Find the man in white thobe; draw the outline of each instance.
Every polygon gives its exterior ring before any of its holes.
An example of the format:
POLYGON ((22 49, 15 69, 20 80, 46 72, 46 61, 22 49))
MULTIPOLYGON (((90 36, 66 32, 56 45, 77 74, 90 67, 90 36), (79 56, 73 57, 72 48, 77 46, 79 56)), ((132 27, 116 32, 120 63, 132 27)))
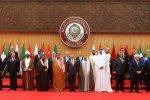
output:
POLYGON ((97 56, 95 64, 95 77, 96 75, 95 84, 95 91, 100 92, 104 91, 111 92, 112 92, 112 90, 108 90, 107 87, 106 71, 107 60, 105 51, 101 48, 100 47, 99 54, 97 56))

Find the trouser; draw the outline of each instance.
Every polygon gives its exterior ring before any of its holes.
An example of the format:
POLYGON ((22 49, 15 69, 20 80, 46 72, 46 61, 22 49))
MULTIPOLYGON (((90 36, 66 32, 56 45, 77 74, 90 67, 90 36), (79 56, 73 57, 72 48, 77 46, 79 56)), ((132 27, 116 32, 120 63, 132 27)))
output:
POLYGON ((139 90, 138 85, 139 87, 140 75, 131 75, 130 84, 130 90, 132 91, 135 85, 135 90, 138 91, 139 90))
POLYGON ((76 75, 74 74, 69 74, 69 79, 70 89, 71 91, 75 89, 75 87, 76 75))
POLYGON ((15 73, 10 73, 10 89, 16 90, 17 86, 17 74, 15 73))
POLYGON ((116 91, 120 91, 118 90, 123 91, 124 89, 124 75, 116 75, 116 91))
POLYGON ((148 76, 145 76, 146 86, 146 90, 150 90, 150 75, 146 75, 148 76))

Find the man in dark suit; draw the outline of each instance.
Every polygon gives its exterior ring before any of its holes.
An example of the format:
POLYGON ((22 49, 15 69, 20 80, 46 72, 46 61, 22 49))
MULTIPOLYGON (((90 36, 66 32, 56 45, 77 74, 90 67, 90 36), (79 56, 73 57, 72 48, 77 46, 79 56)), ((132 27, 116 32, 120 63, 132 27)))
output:
POLYGON ((134 57, 134 59, 130 61, 129 67, 130 73, 130 79, 131 77, 130 81, 131 79, 130 84, 130 91, 128 92, 132 92, 135 85, 135 89, 136 93, 140 93, 138 88, 141 74, 142 72, 142 65, 140 60, 140 56, 137 54, 135 54, 134 57))
POLYGON ((37 68, 36 67, 38 62, 40 58, 41 50, 39 48, 38 53, 38 55, 35 55, 34 60, 34 68, 36 71, 35 80, 36 78, 36 85, 38 85, 38 81, 37 68))
MULTIPOLYGON (((77 72, 78 80, 78 84, 80 84, 80 79, 81 75, 79 75, 80 70, 82 66, 83 55, 82 57, 81 52, 82 51, 79 51, 79 55, 80 56, 76 57, 76 62, 77 72)), ((79 87, 80 87, 80 86, 79 85, 79 87)))
POLYGON ((52 57, 48 58, 48 70, 49 76, 50 84, 53 84, 53 70, 52 65, 53 67, 53 61, 56 55, 56 53, 54 52, 52 52, 52 57))
MULTIPOLYGON (((64 57, 65 67, 67 65, 67 61, 70 60, 70 54, 67 50, 64 57)), ((69 79, 67 75, 66 76, 66 85, 68 83, 69 85, 69 79)))
POLYGON ((150 60, 149 56, 145 63, 144 72, 145 76, 146 90, 148 93, 150 89, 150 60))
POLYGON ((77 73, 76 68, 76 63, 75 59, 73 55, 71 55, 71 58, 67 61, 66 66, 66 72, 69 79, 70 91, 75 91, 75 87, 76 77, 76 71, 77 73))
POLYGON ((0 57, 0 90, 2 90, 2 59, 0 57))
POLYGON ((16 90, 17 86, 17 75, 19 74, 20 66, 18 63, 18 59, 15 59, 15 53, 12 53, 12 55, 10 59, 8 59, 7 65, 8 71, 10 78, 10 90, 12 91, 16 90))
POLYGON ((114 64, 114 72, 116 75, 116 89, 117 93, 119 91, 124 91, 124 84, 125 70, 127 65, 127 61, 126 60, 123 56, 123 53, 120 52, 119 55, 119 57, 115 59, 114 64))

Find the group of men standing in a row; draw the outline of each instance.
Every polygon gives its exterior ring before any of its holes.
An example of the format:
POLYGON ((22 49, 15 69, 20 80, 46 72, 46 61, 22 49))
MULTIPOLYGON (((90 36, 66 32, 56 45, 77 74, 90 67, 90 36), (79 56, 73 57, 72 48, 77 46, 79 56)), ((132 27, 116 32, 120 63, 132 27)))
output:
MULTIPOLYGON (((52 85, 56 92, 57 91, 62 91, 65 87, 67 84, 70 88, 70 91, 75 91, 75 86, 77 85, 80 91, 92 91, 94 88, 96 92, 101 92, 105 91, 109 92, 113 92, 112 88, 111 87, 111 76, 113 72, 116 76, 116 91, 124 91, 124 85, 125 73, 129 71, 130 75, 130 92, 132 92, 135 85, 135 89, 137 93, 139 93, 138 84, 139 86, 139 81, 144 79, 144 82, 146 86, 146 90, 149 91, 150 89, 150 58, 148 58, 145 53, 141 58, 137 53, 136 55, 136 51, 133 51, 132 55, 128 56, 124 48, 121 49, 116 58, 113 62, 111 59, 111 55, 109 49, 110 48, 99 48, 98 53, 96 53, 94 46, 92 50, 90 56, 82 56, 81 51, 76 58, 74 55, 70 55, 68 51, 64 57, 61 56, 61 53, 57 53, 57 55, 54 51, 51 58, 46 58, 46 57, 45 53, 40 50, 38 51, 38 55, 35 56, 34 59, 30 56, 30 52, 26 50, 26 57, 20 62, 17 52, 16 53, 12 47, 11 51, 8 55, 7 64, 7 68, 8 74, 10 78, 10 90, 12 91, 16 90, 17 86, 17 77, 20 73, 20 65, 21 63, 22 77, 23 81, 22 82, 24 91, 25 90, 32 90, 34 87, 34 76, 36 79, 36 85, 38 86, 38 90, 41 91, 45 91, 49 90, 49 86, 52 85)), ((0 91, 2 88, 2 79, 1 74, 0 77, 0 91)), ((2 62, 0 59, 0 68, 2 68, 2 62)), ((2 73, 2 70, 0 70, 0 74, 2 73)))

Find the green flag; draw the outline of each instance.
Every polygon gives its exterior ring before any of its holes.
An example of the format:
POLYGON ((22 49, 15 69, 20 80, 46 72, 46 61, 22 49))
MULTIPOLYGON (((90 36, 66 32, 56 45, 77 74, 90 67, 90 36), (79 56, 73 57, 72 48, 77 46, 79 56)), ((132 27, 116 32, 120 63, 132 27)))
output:
POLYGON ((10 51, 11 46, 11 42, 8 47, 8 53, 12 51, 10 51))
POLYGON ((106 43, 106 48, 109 48, 108 43, 106 43))
POLYGON ((150 57, 150 50, 147 44, 147 47, 146 52, 148 57, 150 57))
POLYGON ((138 52, 138 53, 140 56, 141 58, 143 56, 142 53, 141 45, 139 45, 138 52))
POLYGON ((21 53, 23 59, 25 56, 25 44, 23 44, 22 49, 22 55, 21 53))
POLYGON ((55 43, 53 51, 56 53, 58 53, 57 46, 55 43))

